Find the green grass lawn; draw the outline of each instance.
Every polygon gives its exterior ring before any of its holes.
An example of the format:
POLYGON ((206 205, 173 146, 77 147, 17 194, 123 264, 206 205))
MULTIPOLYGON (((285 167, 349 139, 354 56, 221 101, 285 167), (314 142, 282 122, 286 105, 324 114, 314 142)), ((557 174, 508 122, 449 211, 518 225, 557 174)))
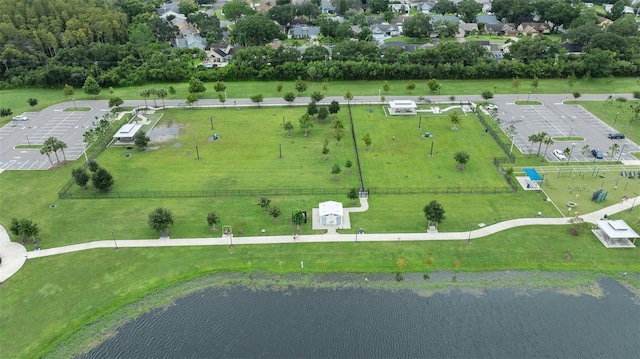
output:
MULTIPOLYGON (((118 252, 111 250, 94 250, 28 261, 23 269, 1 288, 2 306, 0 317, 3 327, 0 345, 5 357, 38 357, 55 346, 64 343, 66 337, 113 310, 159 289, 207 274, 222 271, 266 271, 274 274, 291 273, 320 273, 340 271, 369 273, 374 272, 394 273, 399 271, 395 263, 400 257, 408 260, 404 272, 429 272, 439 270, 455 270, 454 261, 459 259, 461 271, 490 270, 541 270, 560 271, 585 270, 597 273, 617 273, 620 267, 629 272, 640 271, 637 250, 606 250, 595 237, 587 233, 574 238, 560 227, 526 227, 503 232, 489 238, 474 240, 470 245, 463 241, 403 242, 378 243, 304 244, 247 246, 238 244, 232 254, 227 247, 123 249, 118 252), (564 250, 569 250, 573 258, 569 261, 564 258, 564 250), (299 268, 300 261, 305 261, 304 271, 299 268)), ((139 308, 140 313, 147 308, 139 308)))
MULTIPOLYGON (((61 88, 53 89, 26 88, 24 89, 0 90, 0 107, 10 107, 15 115, 28 111, 37 111, 57 103, 71 101, 71 97, 77 100, 92 100, 92 96, 84 94, 80 88, 76 88, 73 96, 65 97, 61 88), (26 102, 28 98, 36 98, 40 102, 32 109, 26 102)), ((636 78, 617 78, 613 81, 599 78, 587 81, 579 81, 570 89, 565 79, 541 79, 535 93, 571 93, 575 91, 585 94, 590 93, 629 93, 638 89, 639 83, 636 78)), ((511 79, 492 79, 490 80, 441 80, 441 95, 478 95, 483 91, 488 89, 497 94, 513 93, 518 94, 526 94, 531 89, 528 85, 531 79, 522 79, 521 87, 513 88, 511 79)), ((283 89, 281 93, 276 92, 276 82, 245 81, 247 82, 226 82, 228 99, 243 98, 262 93, 265 98, 273 97, 282 98, 287 91, 295 91, 295 81, 283 81, 283 89)), ((188 83, 159 83, 115 89, 111 95, 106 87, 96 99, 107 100, 114 95, 125 100, 132 99, 142 100, 140 92, 151 87, 167 89, 170 85, 176 89, 176 94, 166 99, 185 99, 187 95, 188 83)), ((333 81, 328 83, 327 96, 342 96, 350 90, 356 99, 360 96, 377 96, 385 81, 333 81)), ((388 80, 390 91, 384 95, 403 96, 430 96, 427 80, 415 81, 416 89, 411 92, 406 90, 407 80, 388 80)), ((303 96, 308 96, 315 91, 322 91, 322 81, 308 83, 309 87, 303 96)), ((206 83, 208 90, 203 94, 203 98, 217 99, 218 95, 213 89, 213 83, 206 83)), ((11 119, 0 119, 4 122, 11 119)))

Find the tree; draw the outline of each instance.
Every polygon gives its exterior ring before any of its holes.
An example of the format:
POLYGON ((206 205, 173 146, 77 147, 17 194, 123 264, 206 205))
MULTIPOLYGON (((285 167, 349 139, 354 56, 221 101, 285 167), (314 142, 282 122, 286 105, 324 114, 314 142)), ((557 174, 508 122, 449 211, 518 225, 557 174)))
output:
POLYGON ((225 91, 227 87, 225 83, 222 81, 217 81, 215 85, 214 86, 214 91, 217 92, 223 92, 225 91))
POLYGON ((430 227, 434 222, 436 226, 440 223, 445 219, 445 211, 441 204, 435 200, 431 200, 424 208, 423 211, 427 220, 430 227))
POLYGON ((317 114, 318 112, 318 107, 315 101, 312 101, 308 104, 307 109, 307 113, 311 116, 313 116, 317 114))
POLYGON ((388 81, 385 81, 382 88, 385 93, 388 93, 390 89, 390 85, 389 85, 388 81))
POLYGON ((334 128, 334 129, 332 132, 333 137, 335 138, 338 144, 339 147, 341 143, 341 140, 344 136, 344 130, 341 128, 334 128))
POLYGON ((321 101, 324 97, 324 94, 319 91, 316 91, 311 94, 311 99, 316 102, 317 102, 321 101))
POLYGON ((153 230, 161 233, 167 231, 170 226, 174 224, 174 220, 171 211, 162 207, 158 207, 150 213, 148 217, 148 223, 149 227, 153 230))
POLYGON ((355 205, 358 198, 359 197, 358 190, 357 188, 353 187, 348 191, 347 196, 352 202, 352 205, 355 205))
POLYGON ((167 96, 168 94, 166 90, 162 88, 161 89, 157 89, 156 92, 157 97, 161 99, 162 101, 162 106, 164 109, 165 105, 164 100, 167 96))
POLYGON ((272 20, 261 14, 253 14, 245 17, 238 21, 234 33, 234 38, 241 44, 245 46, 259 46, 264 45, 282 36, 278 25, 272 20))
POLYGON ((257 94, 250 97, 252 102, 257 103, 258 105, 259 108, 260 106, 260 104, 263 100, 264 99, 262 94, 257 94))
POLYGON ((55 139, 54 146, 55 151, 60 150, 63 155, 63 158, 66 163, 66 156, 64 150, 65 149, 68 147, 66 143, 58 139, 55 139))
POLYGON ((52 151, 51 145, 45 144, 40 148, 40 153, 46 155, 50 161, 51 165, 53 165, 53 163, 50 155, 52 151))
POLYGON ((242 15, 250 15, 256 12, 248 5, 248 3, 242 0, 233 0, 225 3, 222 8, 222 12, 228 20, 236 22, 242 15))
POLYGON ((435 92, 440 93, 441 88, 441 84, 434 78, 433 78, 426 82, 431 92, 435 92))
POLYGON ((309 134, 309 131, 313 126, 312 118, 311 117, 307 112, 300 117, 299 122, 300 128, 304 130, 304 135, 306 138, 309 134))
POLYGON ((85 189, 87 188, 87 184, 89 181, 90 177, 89 175, 84 168, 80 167, 81 168, 75 168, 72 172, 72 177, 77 185, 81 186, 85 189))
POLYGON ((36 106, 38 104, 38 100, 35 98, 29 98, 27 101, 28 104, 32 107, 36 106))
POLYGON ((531 83, 531 87, 535 90, 538 88, 539 84, 539 80, 537 76, 534 76, 534 77, 531 83))
POLYGON ((198 93, 202 93, 206 91, 206 88, 204 84, 200 79, 193 77, 192 77, 189 83, 188 92, 191 93, 197 94, 198 93))
POLYGON ((323 145, 322 154, 325 155, 324 161, 328 160, 328 156, 329 150, 328 145, 329 141, 325 138, 323 141, 323 145))
POLYGON ((293 102, 294 102, 296 97, 294 93, 292 92, 287 92, 284 96, 284 100, 288 102, 290 107, 293 102))
POLYGON ((280 94, 283 88, 283 84, 282 83, 278 81, 276 84, 276 89, 278 94, 280 94))
POLYGON ((548 148, 549 146, 554 144, 554 140, 550 137, 549 138, 548 136, 543 139, 543 143, 544 143, 546 147, 545 148, 544 156, 545 158, 548 150, 548 148))
POLYGON ((13 113, 11 109, 9 108, 0 108, 0 117, 7 117, 12 115, 13 113))
POLYGON ((294 126, 291 121, 287 121, 284 126, 284 128, 287 132, 288 131, 287 137, 291 137, 291 132, 293 131, 294 127, 294 126))
POLYGON ((297 81, 296 79, 295 87, 299 95, 300 95, 306 91, 308 86, 306 82, 299 77, 298 77, 297 81))
POLYGON ((199 100, 196 94, 191 92, 187 95, 186 102, 189 106, 191 106, 199 100))
POLYGON ((415 91, 416 85, 413 81, 414 80, 411 80, 407 83, 406 88, 409 92, 410 94, 414 89, 415 91))
POLYGON ((145 108, 148 108, 147 101, 147 100, 151 93, 150 89, 145 89, 140 92, 140 96, 144 98, 145 104, 145 108))
POLYGON ((98 83, 92 76, 88 76, 85 80, 83 87, 83 91, 88 95, 90 95, 94 97, 94 98, 101 92, 101 88, 98 83))
MULTIPOLYGON (((226 95, 225 97, 224 93, 219 93, 218 96, 218 100, 224 105, 226 101, 226 95)), ((225 107, 226 109, 226 106, 225 107)))
POLYGON ((616 158, 618 154, 620 151, 620 146, 617 144, 619 143, 615 143, 609 147, 609 151, 610 157, 612 160, 616 160, 618 158, 616 158))
POLYGON ((338 164, 334 164, 332 167, 331 172, 334 176, 334 180, 338 180, 338 175, 341 171, 341 169, 339 165, 338 164))
MULTIPOLYGON (((449 13, 450 14, 454 13, 453 14, 457 13, 457 6, 452 1, 446 0, 439 0, 435 2, 431 11, 436 14, 439 14, 444 15, 449 13)), ((470 22, 475 22, 475 19, 472 21, 470 22)))
POLYGON ((271 201, 270 199, 264 196, 261 196, 259 201, 257 205, 261 207, 264 210, 268 210, 269 206, 270 208, 271 201))
POLYGON ((364 137, 363 138, 364 144, 365 142, 366 150, 369 150, 372 142, 371 138, 369 134, 370 133, 366 133, 364 137))
POLYGON ((320 106, 318 110, 318 114, 317 116, 318 120, 322 121, 326 120, 329 114, 328 110, 326 106, 320 106))
POLYGON ((37 243, 37 236, 40 230, 36 223, 29 219, 24 218, 18 219, 13 217, 9 228, 11 233, 19 237, 20 242, 24 243, 25 239, 31 237, 33 243, 37 243))
POLYGON ((63 90, 63 94, 68 97, 74 94, 74 90, 73 86, 69 85, 70 84, 65 84, 63 90))
POLYGON ((353 98, 353 96, 351 92, 349 91, 347 91, 343 97, 345 97, 343 98, 350 102, 353 98))
POLYGON ((385 12, 389 7, 389 0, 370 0, 367 2, 370 6, 370 9, 373 14, 377 14, 385 12))
POLYGON ((278 221, 281 214, 281 210, 276 206, 271 206, 269 209, 269 214, 272 218, 273 216, 274 221, 278 221))
POLYGON ((56 162, 59 162, 59 159, 57 154, 58 146, 57 142, 58 140, 54 137, 48 137, 44 142, 44 147, 45 147, 49 148, 51 152, 53 152, 56 157, 56 162))
POLYGON ((197 12, 199 8, 198 5, 192 2, 186 1, 182 1, 178 3, 178 10, 181 14, 188 15, 197 12))
POLYGON ((302 210, 298 209, 296 209, 292 214, 291 220, 292 224, 296 225, 296 231, 300 231, 300 225, 304 223, 304 214, 302 210))
POLYGON ((579 99, 577 98, 581 97, 581 93, 576 91, 575 90, 572 94, 574 98, 574 100, 579 99))
POLYGON ((116 108, 123 104, 124 102, 121 98, 117 97, 111 97, 109 100, 108 106, 111 107, 116 107, 116 108))
POLYGON ((465 165, 468 163, 470 156, 468 153, 461 151, 454 153, 454 158, 458 165, 458 169, 465 169, 465 165))
POLYGON ((333 100, 330 104, 328 109, 330 114, 335 114, 339 112, 340 110, 340 105, 338 101, 333 100))
POLYGON ((479 3, 473 0, 464 0, 458 4, 457 9, 458 14, 460 14, 463 21, 467 23, 475 23, 477 16, 482 10, 482 4, 479 3))
POLYGON ((168 87, 168 91, 169 95, 173 96, 177 93, 176 92, 175 88, 171 85, 168 87))
POLYGON ((97 189, 104 192, 109 191, 115 182, 112 176, 105 168, 99 168, 93 173, 92 178, 93 186, 97 189))
POLYGON ((516 77, 512 79, 512 87, 516 88, 517 89, 519 88, 521 84, 521 80, 520 78, 516 76, 516 77))
POLYGON ((484 90, 483 92, 482 90, 481 96, 484 100, 488 100, 492 98, 493 98, 493 93, 489 90, 484 90))
POLYGON ((431 18, 428 14, 419 13, 406 19, 403 24, 403 35, 414 38, 421 38, 428 37, 431 33, 433 31, 433 27, 431 22, 431 18))
POLYGON ((134 145, 140 150, 141 150, 145 149, 150 141, 150 139, 145 132, 146 131, 139 130, 141 131, 136 132, 133 138, 134 140, 134 145))
POLYGON ((352 161, 351 160, 347 160, 345 163, 345 168, 347 168, 347 173, 351 174, 351 168, 353 165, 352 161))
POLYGON ((461 123, 461 119, 459 113, 455 111, 454 111, 449 114, 449 118, 453 126, 453 128, 454 130, 458 128, 457 126, 461 123))
POLYGON ((538 150, 537 155, 538 157, 541 151, 541 147, 544 140, 547 135, 547 133, 545 132, 541 132, 537 134, 536 134, 534 139, 534 143, 539 143, 539 147, 538 150))
POLYGON ((101 167, 95 159, 89 159, 88 163, 87 161, 87 166, 89 170, 92 173, 94 173, 101 167))
POLYGON ((616 100, 619 104, 619 108, 621 108, 623 104, 627 102, 627 98, 622 96, 618 96, 617 98, 616 96, 616 100))
POLYGON ((212 211, 208 213, 207 218, 207 222, 209 226, 212 231, 216 231, 217 230, 216 226, 221 222, 221 218, 217 214, 215 211, 212 211))

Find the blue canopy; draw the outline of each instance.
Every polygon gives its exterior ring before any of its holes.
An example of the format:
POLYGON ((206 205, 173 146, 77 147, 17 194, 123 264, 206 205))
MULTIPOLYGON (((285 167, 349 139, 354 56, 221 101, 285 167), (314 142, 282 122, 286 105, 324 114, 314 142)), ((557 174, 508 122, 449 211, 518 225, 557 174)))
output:
POLYGON ((523 170, 528 176, 532 181, 542 181, 543 179, 543 177, 539 175, 535 169, 533 168, 523 168, 523 170))

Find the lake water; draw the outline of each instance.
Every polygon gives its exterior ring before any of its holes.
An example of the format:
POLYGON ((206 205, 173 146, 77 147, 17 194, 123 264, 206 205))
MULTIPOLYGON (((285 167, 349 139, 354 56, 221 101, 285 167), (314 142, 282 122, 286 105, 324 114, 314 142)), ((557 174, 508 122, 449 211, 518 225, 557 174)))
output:
POLYGON ((341 289, 312 289, 254 290, 244 287, 213 288, 179 299, 165 310, 155 310, 121 327, 117 335, 80 358, 402 358, 638 358, 640 354, 640 309, 635 295, 613 280, 603 279, 599 282, 604 294, 600 297, 562 294, 551 290, 494 289, 482 291, 452 290, 427 296, 411 290, 378 290, 357 288, 341 289))

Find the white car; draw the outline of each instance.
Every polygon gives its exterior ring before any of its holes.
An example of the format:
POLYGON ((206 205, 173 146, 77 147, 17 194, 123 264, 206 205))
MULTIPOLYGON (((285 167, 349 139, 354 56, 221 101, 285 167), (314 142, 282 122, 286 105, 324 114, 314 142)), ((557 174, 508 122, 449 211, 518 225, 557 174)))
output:
POLYGON ((498 110, 498 106, 494 105, 487 105, 486 108, 488 111, 492 111, 496 110, 496 111, 498 110))
POLYGON ((564 155, 563 151, 559 150, 560 149, 557 149, 553 150, 553 155, 559 160, 566 160, 566 156, 564 155))
POLYGON ((28 119, 28 117, 23 115, 13 116, 13 121, 27 121, 28 119))

